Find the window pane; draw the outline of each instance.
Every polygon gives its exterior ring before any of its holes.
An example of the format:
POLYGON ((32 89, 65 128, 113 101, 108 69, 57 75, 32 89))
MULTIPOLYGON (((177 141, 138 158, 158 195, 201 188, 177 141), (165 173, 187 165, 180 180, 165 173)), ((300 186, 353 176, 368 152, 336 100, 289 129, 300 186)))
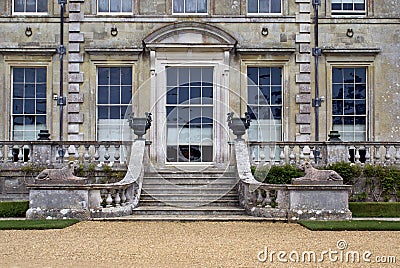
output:
POLYGON ((258 0, 248 0, 248 12, 251 13, 258 13, 258 0))
POLYGON ((271 0, 271 13, 281 13, 281 0, 271 0))
POLYGON ((250 67, 248 67, 247 70, 248 81, 248 85, 252 85, 250 83, 257 85, 258 85, 258 68, 250 67))
POLYGON ((122 12, 132 12, 132 0, 122 0, 122 12))
POLYGON ((197 0, 197 12, 200 13, 207 13, 207 0, 197 0))
POLYGON ((176 13, 183 13, 184 11, 184 0, 173 0, 173 12, 176 13))
POLYGON ((271 68, 271 84, 274 85, 281 85, 282 81, 282 73, 281 68, 271 68))
POLYGON ((39 114, 46 114, 46 100, 40 99, 36 101, 36 113, 39 114))
POLYGON ((14 0, 14 11, 17 12, 24 12, 25 0, 14 0))
POLYGON ((259 13, 269 13, 269 2, 271 1, 267 0, 259 0, 259 13))
POLYGON ((24 94, 24 85, 22 84, 14 84, 13 89, 13 97, 16 98, 23 98, 24 94))
POLYGON ((107 86, 99 86, 98 89, 98 103, 101 104, 109 104, 109 87, 107 86))
POLYGON ((35 84, 25 84, 25 92, 24 97, 27 98, 34 98, 35 96, 35 84))
POLYGON ((343 78, 342 69, 340 68, 333 68, 332 71, 332 82, 335 83, 343 83, 343 78))
POLYGON ((337 100, 339 101, 333 101, 332 104, 332 114, 335 115, 342 115, 343 113, 343 101, 341 100, 337 100))
POLYGON ((185 0, 185 12, 188 13, 195 13, 196 11, 196 0, 185 0))
POLYGON ((13 102, 13 113, 16 114, 23 114, 23 100, 21 99, 14 99, 13 102))
POLYGON ((173 87, 177 86, 177 68, 167 68, 167 85, 168 87, 172 86, 173 87))
POLYGON ((271 83, 271 79, 270 68, 259 68, 259 84, 262 85, 270 85, 271 83))
POLYGON ((110 86, 110 104, 120 104, 120 87, 118 86, 110 86))
POLYGON ((354 97, 354 86, 352 85, 345 85, 344 90, 344 98, 347 99, 353 99, 354 97))
POLYGON ((120 85, 121 82, 120 77, 120 68, 118 68, 112 67, 114 68, 110 68, 110 85, 120 85))
POLYGON ((169 90, 168 89, 167 96, 167 104, 177 104, 177 88, 173 88, 169 90))
POLYGON ((26 0, 26 12, 36 12, 36 0, 26 0))
POLYGON ((25 82, 28 83, 34 83, 35 81, 35 69, 33 68, 25 68, 25 82))
POLYGON ((36 0, 38 1, 37 4, 37 12, 47 12, 47 8, 48 4, 47 5, 47 0, 36 0))
POLYGON ((16 82, 24 82, 24 68, 13 68, 13 80, 14 84, 16 82))
POLYGON ((366 97, 366 85, 356 85, 355 90, 355 98, 358 99, 365 99, 366 97))
POLYGON ((98 108, 98 119, 108 119, 109 117, 108 111, 109 109, 108 107, 100 106, 98 108))
POLYGON ((113 12, 121 12, 121 0, 110 0, 110 11, 113 12))
POLYGON ((108 1, 110 0, 98 0, 98 8, 99 12, 109 12, 109 3, 108 1))
POLYGON ((43 83, 47 81, 47 79, 46 68, 37 68, 36 73, 36 82, 41 83, 43 83))
POLYGON ((128 67, 123 67, 125 68, 121 68, 121 84, 124 85, 131 85, 132 83, 132 68, 128 67))
POLYGON ((129 104, 131 102, 132 96, 131 86, 124 86, 122 87, 121 88, 121 104, 129 104))

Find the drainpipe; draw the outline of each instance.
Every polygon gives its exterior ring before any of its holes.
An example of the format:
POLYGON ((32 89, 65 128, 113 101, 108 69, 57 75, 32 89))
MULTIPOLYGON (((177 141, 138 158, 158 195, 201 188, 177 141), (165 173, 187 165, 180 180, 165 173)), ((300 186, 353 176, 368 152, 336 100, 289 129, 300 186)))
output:
MULTIPOLYGON (((66 49, 64 46, 64 19, 65 5, 67 4, 67 0, 58 0, 58 4, 60 4, 60 44, 58 47, 57 51, 59 55, 60 59, 60 82, 59 95, 57 98, 57 104, 59 107, 59 141, 63 141, 63 108, 66 104, 66 97, 63 96, 63 57, 66 53, 66 49)), ((60 163, 62 163, 64 154, 63 148, 61 144, 60 143, 59 152, 58 150, 59 155, 59 159, 60 163)))
MULTIPOLYGON (((312 101, 312 105, 315 109, 315 141, 318 142, 319 140, 319 108, 324 99, 319 97, 319 78, 318 71, 319 57, 321 56, 322 52, 321 48, 319 48, 318 31, 318 10, 320 3, 321 5, 321 0, 313 0, 312 2, 314 9, 314 47, 312 50, 312 54, 315 59, 315 97, 312 101)), ((315 150, 315 163, 318 164, 320 156, 320 150, 318 145, 316 145, 315 150)))

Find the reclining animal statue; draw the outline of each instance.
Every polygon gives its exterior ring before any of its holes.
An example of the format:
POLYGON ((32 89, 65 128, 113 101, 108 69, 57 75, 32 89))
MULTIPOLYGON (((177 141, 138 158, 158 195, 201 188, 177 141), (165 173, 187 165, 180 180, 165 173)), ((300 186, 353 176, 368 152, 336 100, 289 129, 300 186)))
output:
MULTIPOLYGON (((318 182, 331 182, 335 184, 341 184, 343 183, 343 179, 336 171, 332 170, 320 170, 313 167, 310 162, 305 162, 304 164, 299 167, 303 170, 304 170, 305 174, 303 177, 295 178, 292 179, 292 184, 296 184, 299 182, 313 182, 313 184, 317 183, 318 182)), ((305 183, 300 183, 303 184, 305 183)))
POLYGON ((40 181, 51 181, 66 182, 70 181, 74 182, 87 180, 85 179, 87 178, 78 177, 74 175, 76 166, 74 162, 70 161, 68 165, 60 169, 45 169, 39 173, 35 180, 40 181))

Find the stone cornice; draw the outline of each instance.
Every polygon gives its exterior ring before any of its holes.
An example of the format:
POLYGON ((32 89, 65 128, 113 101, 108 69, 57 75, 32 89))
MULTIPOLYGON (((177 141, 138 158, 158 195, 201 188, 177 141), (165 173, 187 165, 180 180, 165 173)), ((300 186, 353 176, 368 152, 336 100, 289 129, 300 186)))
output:
POLYGON ((134 47, 132 48, 112 48, 108 47, 104 48, 96 47, 88 47, 84 48, 84 50, 86 53, 95 55, 98 54, 132 54, 137 55, 143 52, 143 48, 134 47))
POLYGON ((52 48, 31 47, 0 47, 0 53, 5 54, 16 54, 14 53, 23 54, 33 54, 38 55, 36 54, 47 55, 52 55, 57 53, 57 49, 56 47, 52 48))
POLYGON ((255 48, 251 48, 244 47, 240 48, 237 48, 236 51, 237 53, 242 54, 288 54, 286 55, 293 54, 296 50, 296 48, 294 47, 269 47, 255 48))
POLYGON ((368 55, 375 55, 380 53, 382 49, 378 48, 341 48, 327 47, 323 47, 322 49, 322 53, 325 54, 330 54, 334 55, 343 54, 349 55, 349 54, 368 55))

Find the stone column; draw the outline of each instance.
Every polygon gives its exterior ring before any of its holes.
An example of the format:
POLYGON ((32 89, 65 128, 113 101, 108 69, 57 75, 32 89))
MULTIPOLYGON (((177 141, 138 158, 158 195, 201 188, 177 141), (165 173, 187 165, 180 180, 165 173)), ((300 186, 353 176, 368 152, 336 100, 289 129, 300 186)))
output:
POLYGON ((68 31, 69 35, 68 50, 68 93, 67 102, 68 140, 84 140, 83 134, 80 130, 80 126, 84 120, 84 116, 80 109, 84 99, 83 95, 80 91, 80 86, 84 81, 84 74, 81 70, 81 65, 84 60, 84 56, 81 52, 81 45, 84 41, 84 35, 81 31, 80 27, 84 17, 84 13, 81 9, 81 5, 85 0, 69 0, 68 6, 69 10, 69 26, 68 31))
POLYGON ((296 14, 296 21, 299 26, 299 32, 296 36, 296 43, 297 47, 296 58, 296 63, 299 67, 299 71, 296 75, 296 83, 299 89, 298 93, 296 96, 296 102, 299 106, 299 113, 296 114, 296 121, 297 127, 296 141, 309 141, 311 133, 311 88, 310 84, 311 80, 311 66, 310 62, 311 58, 311 48, 310 44, 311 40, 310 31, 311 16, 310 12, 311 8, 310 0, 296 0, 296 2, 299 6, 299 13, 296 14))

